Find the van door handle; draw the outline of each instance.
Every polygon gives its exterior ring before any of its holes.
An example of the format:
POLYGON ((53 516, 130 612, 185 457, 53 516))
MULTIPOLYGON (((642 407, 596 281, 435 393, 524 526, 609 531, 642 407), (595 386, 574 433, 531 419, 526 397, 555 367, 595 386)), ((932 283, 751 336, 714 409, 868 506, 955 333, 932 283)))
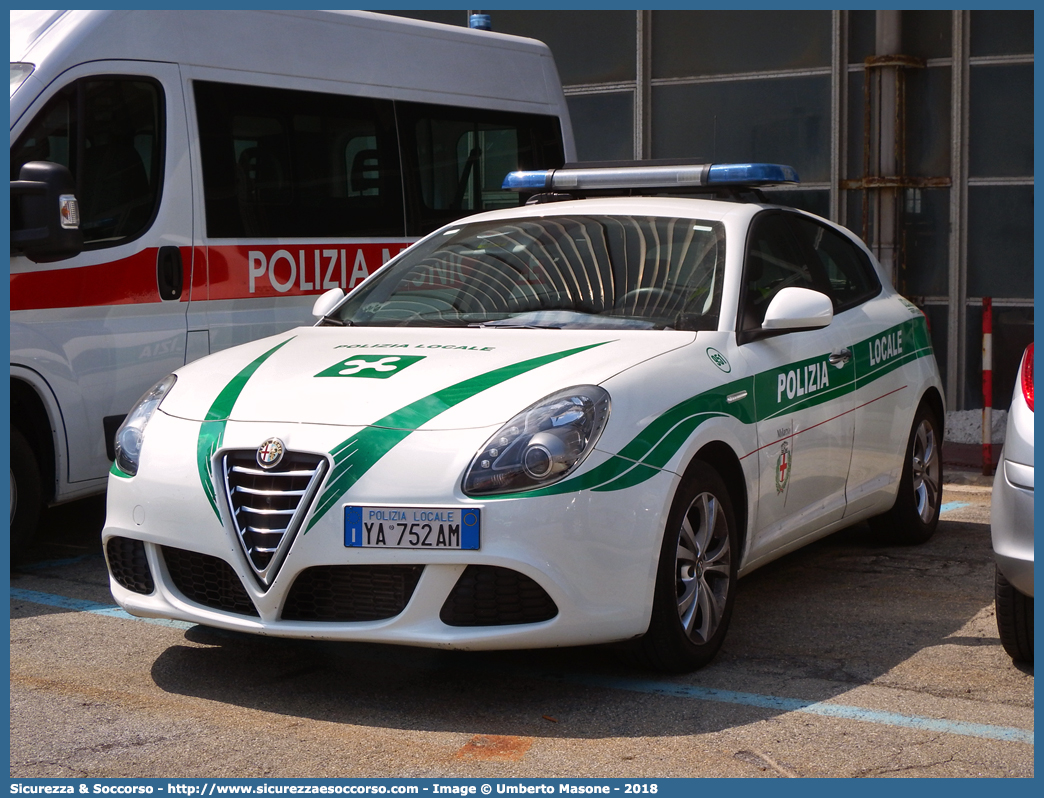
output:
POLYGON ((157 260, 157 282, 160 298, 165 301, 171 301, 180 299, 183 288, 183 269, 180 249, 175 246, 164 246, 159 249, 157 260))
POLYGON ((851 360, 852 354, 849 349, 845 348, 839 352, 833 353, 829 356, 828 361, 831 365, 840 368, 846 364, 851 360))

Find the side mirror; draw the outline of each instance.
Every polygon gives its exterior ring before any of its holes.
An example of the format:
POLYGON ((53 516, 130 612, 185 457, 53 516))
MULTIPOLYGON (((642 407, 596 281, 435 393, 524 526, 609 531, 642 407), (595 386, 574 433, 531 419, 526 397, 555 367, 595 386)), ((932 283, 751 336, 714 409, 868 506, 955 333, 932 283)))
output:
POLYGON ((312 315, 320 319, 326 317, 337 305, 345 296, 344 291, 339 287, 328 290, 317 298, 312 309, 312 315))
POLYGON ((781 289, 772 299, 767 307, 762 329, 774 331, 789 331, 821 328, 830 324, 833 317, 833 309, 831 300, 821 292, 805 288, 791 286, 781 289))
POLYGON ((34 263, 45 263, 68 259, 80 253, 83 248, 83 234, 79 227, 79 205, 74 193, 74 181, 68 169, 60 164, 43 161, 31 161, 21 167, 18 180, 11 181, 11 208, 12 214, 11 251, 20 251, 34 263))

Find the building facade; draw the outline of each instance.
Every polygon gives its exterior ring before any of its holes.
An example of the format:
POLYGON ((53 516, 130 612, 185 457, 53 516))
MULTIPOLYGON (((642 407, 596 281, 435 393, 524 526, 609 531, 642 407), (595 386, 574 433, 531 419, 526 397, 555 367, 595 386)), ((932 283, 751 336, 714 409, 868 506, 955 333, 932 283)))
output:
MULTIPOLYGON (((627 11, 496 11, 489 12, 494 30, 546 41, 554 54, 568 100, 580 160, 699 159, 709 162, 775 161, 795 166, 803 180, 799 187, 770 194, 773 199, 818 213, 861 234, 899 289, 926 311, 951 410, 982 407, 983 297, 992 302, 994 406, 1007 409, 1022 351, 1033 338, 1033 11, 627 11)), ((451 24, 467 25, 467 11, 387 12, 451 24)))

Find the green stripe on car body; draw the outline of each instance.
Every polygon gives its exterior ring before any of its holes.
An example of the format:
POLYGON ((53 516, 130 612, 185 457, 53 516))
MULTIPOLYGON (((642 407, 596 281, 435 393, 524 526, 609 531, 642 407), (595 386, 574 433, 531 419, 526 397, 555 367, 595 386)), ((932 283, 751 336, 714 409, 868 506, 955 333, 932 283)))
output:
MULTIPOLYGON (((594 468, 547 487, 524 492, 483 497, 487 500, 554 495, 582 490, 615 491, 635 486, 659 474, 701 424, 713 418, 730 417, 748 425, 831 401, 865 386, 907 363, 933 353, 924 317, 917 317, 852 346, 854 368, 834 369, 826 354, 729 382, 686 399, 656 418, 618 452, 594 468)), ((603 342, 522 361, 464 380, 398 409, 356 433, 329 451, 334 463, 308 525, 306 532, 347 493, 353 485, 391 450, 421 426, 452 407, 507 380, 557 360, 608 343, 603 342)), ((201 427, 198 450, 201 482, 217 514, 217 507, 210 464, 213 453, 219 448, 230 408, 257 367, 283 344, 278 345, 239 373, 217 398, 201 427)))
POLYGON ((752 424, 819 405, 855 391, 908 363, 933 353, 924 317, 917 317, 862 341, 852 347, 852 361, 856 366, 839 369, 829 365, 829 353, 769 370, 714 388, 683 401, 655 419, 617 453, 594 468, 544 488, 497 496, 484 496, 486 500, 556 495, 582 490, 615 491, 635 486, 658 474, 702 423, 712 418, 730 416, 745 424, 752 424))
POLYGON ((293 338, 288 338, 260 356, 239 372, 220 392, 208 411, 201 425, 197 443, 197 467, 203 490, 220 522, 221 518, 216 499, 216 490, 212 472, 213 455, 221 446, 226 425, 234 405, 251 377, 264 362, 293 338))

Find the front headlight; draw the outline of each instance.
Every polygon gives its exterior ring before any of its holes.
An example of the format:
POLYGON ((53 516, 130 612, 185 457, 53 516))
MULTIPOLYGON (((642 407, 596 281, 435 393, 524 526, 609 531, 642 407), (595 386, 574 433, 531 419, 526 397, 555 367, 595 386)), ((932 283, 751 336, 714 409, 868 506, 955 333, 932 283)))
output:
POLYGON ((117 431, 115 438, 115 464, 125 474, 133 476, 137 473, 145 427, 153 414, 177 380, 172 373, 155 385, 140 398, 117 431))
POLYGON ((610 412, 610 397, 604 389, 593 385, 584 385, 566 389, 546 397, 517 415, 501 428, 476 455, 464 476, 463 492, 471 496, 516 492, 542 487, 558 481, 576 469, 591 450, 605 425, 610 412))

